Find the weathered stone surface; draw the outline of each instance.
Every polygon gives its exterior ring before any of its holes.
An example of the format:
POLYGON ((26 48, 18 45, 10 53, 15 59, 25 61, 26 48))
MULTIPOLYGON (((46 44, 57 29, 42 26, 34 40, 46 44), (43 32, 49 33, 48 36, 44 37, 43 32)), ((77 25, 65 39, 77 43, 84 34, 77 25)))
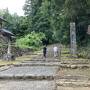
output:
POLYGON ((14 61, 15 60, 15 56, 12 54, 4 54, 3 59, 4 60, 8 61, 9 60, 14 61))
POLYGON ((90 63, 89 60, 84 59, 86 60, 74 60, 72 57, 72 60, 61 60, 61 63, 64 64, 89 64, 90 63))
POLYGON ((60 78, 56 79, 56 81, 58 84, 62 82, 64 83, 65 82, 81 82, 85 81, 85 82, 89 81, 87 77, 81 76, 64 76, 62 77, 58 77, 60 78))
POLYGON ((0 72, 0 76, 1 80, 3 78, 18 78, 16 79, 20 78, 24 79, 23 78, 25 79, 26 78, 35 79, 33 78, 38 79, 50 79, 54 77, 55 76, 58 69, 58 67, 53 67, 39 66, 31 66, 33 67, 27 66, 23 66, 25 67, 21 66, 21 67, 12 67, 4 71, 2 71, 0 72))
POLYGON ((86 80, 67 80, 63 79, 61 80, 57 80, 56 83, 57 86, 70 87, 90 87, 90 81, 86 80))
POLYGON ((30 61, 22 62, 21 64, 15 65, 18 66, 20 65, 21 66, 60 66, 61 64, 61 62, 56 62, 50 61, 52 62, 45 61, 41 60, 43 61, 30 61))
POLYGON ((76 69, 77 67, 77 65, 71 65, 72 70, 73 69, 76 69))
POLYGON ((75 22, 71 22, 70 25, 70 34, 71 46, 71 55, 74 57, 76 57, 76 52, 77 54, 76 49, 77 51, 76 40, 76 33, 75 22))
POLYGON ((55 85, 53 81, 12 81, 8 80, 10 81, 0 81, 0 90, 55 90, 55 85))
POLYGON ((90 36, 90 25, 88 25, 87 35, 88 33, 90 36))
POLYGON ((78 69, 79 68, 84 69, 88 68, 86 69, 90 68, 90 65, 88 64, 59 64, 60 67, 65 68, 78 69))

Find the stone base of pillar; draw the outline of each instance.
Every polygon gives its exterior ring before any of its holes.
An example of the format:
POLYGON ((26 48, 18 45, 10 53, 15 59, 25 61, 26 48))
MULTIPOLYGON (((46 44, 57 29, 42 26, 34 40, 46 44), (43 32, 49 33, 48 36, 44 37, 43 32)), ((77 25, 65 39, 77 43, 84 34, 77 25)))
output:
POLYGON ((4 54, 3 56, 3 60, 5 60, 10 61, 8 60, 14 61, 15 60, 15 56, 12 54, 4 54))
POLYGON ((78 58, 77 55, 72 55, 72 53, 70 57, 73 58, 78 58))

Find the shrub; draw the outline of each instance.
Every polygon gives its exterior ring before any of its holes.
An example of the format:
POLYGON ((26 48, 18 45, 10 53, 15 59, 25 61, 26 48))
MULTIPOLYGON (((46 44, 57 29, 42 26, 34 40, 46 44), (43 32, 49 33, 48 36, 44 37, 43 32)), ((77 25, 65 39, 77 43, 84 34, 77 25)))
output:
POLYGON ((42 44, 42 39, 46 37, 45 36, 44 34, 40 32, 40 33, 31 32, 31 33, 27 35, 22 38, 16 40, 16 46, 20 47, 21 48, 33 48, 31 49, 39 48, 42 44))
POLYGON ((90 48, 88 47, 79 47, 78 51, 78 55, 77 53, 78 57, 83 58, 85 58, 90 59, 90 48))

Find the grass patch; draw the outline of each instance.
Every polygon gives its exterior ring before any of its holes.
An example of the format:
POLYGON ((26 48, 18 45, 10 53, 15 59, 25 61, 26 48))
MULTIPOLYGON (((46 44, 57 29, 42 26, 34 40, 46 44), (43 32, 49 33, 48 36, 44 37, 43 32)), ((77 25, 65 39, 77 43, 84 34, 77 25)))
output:
POLYGON ((31 60, 32 56, 33 55, 23 55, 25 56, 17 57, 15 61, 10 61, 0 60, 0 65, 11 65, 12 63, 12 65, 21 63, 22 62, 27 60, 31 60))
POLYGON ((18 64, 24 61, 31 60, 32 60, 32 58, 37 56, 37 55, 41 54, 41 51, 37 51, 35 52, 30 55, 22 55, 24 56, 17 57, 15 61, 10 61, 0 60, 0 66, 5 65, 13 65, 18 64))
POLYGON ((69 60, 79 60, 88 61, 86 60, 90 61, 89 60, 83 53, 83 50, 85 52, 87 51, 83 49, 81 53, 80 54, 82 53, 83 57, 78 57, 78 56, 77 54, 77 58, 71 57, 69 48, 65 48, 67 47, 63 48, 62 47, 61 56, 61 60, 63 61, 64 60, 68 61, 69 60))

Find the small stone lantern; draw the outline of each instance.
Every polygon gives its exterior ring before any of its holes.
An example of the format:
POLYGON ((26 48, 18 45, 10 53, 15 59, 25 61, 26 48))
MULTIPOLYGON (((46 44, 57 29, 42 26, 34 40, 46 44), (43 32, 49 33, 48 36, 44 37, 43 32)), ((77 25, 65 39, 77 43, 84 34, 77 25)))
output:
POLYGON ((13 54, 12 56, 11 49, 11 40, 14 35, 14 34, 9 31, 5 29, 3 29, 3 22, 8 23, 5 19, 2 18, 4 17, 0 17, 0 36, 4 37, 8 42, 8 48, 7 52, 3 57, 4 60, 15 60, 15 58, 13 54))
POLYGON ((11 53, 11 40, 14 36, 14 34, 9 31, 5 29, 1 29, 0 32, 1 35, 2 33, 2 36, 6 38, 8 42, 8 47, 7 52, 3 57, 4 60, 15 60, 15 56, 11 53))

